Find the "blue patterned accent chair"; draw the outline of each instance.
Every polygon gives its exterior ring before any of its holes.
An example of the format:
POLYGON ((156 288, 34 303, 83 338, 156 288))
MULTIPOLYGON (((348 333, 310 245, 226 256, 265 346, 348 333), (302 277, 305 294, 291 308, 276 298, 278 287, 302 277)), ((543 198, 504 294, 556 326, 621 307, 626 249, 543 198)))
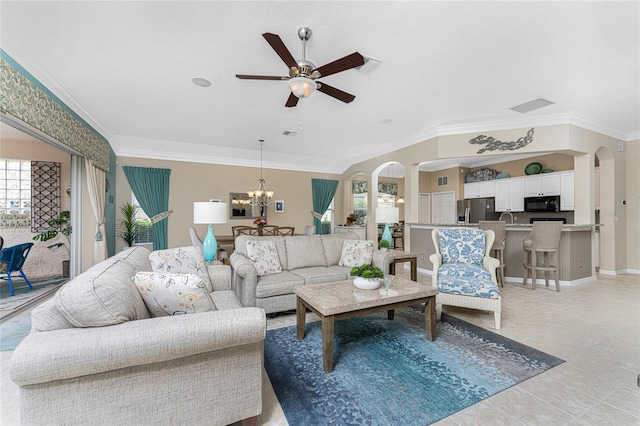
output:
POLYGON ((496 278, 496 269, 500 263, 497 259, 490 257, 489 253, 495 238, 494 231, 468 228, 452 228, 450 229, 433 229, 432 236, 436 253, 430 256, 433 267, 432 281, 440 292, 436 297, 436 318, 441 319, 442 305, 455 306, 494 312, 495 322, 495 329, 501 329, 501 298, 496 278))

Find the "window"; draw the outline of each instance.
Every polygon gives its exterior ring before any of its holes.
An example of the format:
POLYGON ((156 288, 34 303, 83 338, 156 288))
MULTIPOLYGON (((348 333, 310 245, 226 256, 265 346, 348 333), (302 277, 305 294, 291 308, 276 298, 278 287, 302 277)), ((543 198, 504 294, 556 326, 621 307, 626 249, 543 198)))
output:
POLYGON ((7 159, 0 159, 0 213, 19 214, 29 214, 31 210, 31 165, 30 161, 26 161, 7 159))
POLYGON ((323 234, 330 234, 331 232, 334 214, 334 199, 332 199, 331 203, 327 210, 322 217, 321 222, 323 229, 323 234))
POLYGON ((353 205, 354 211, 356 213, 361 213, 366 216, 367 210, 367 181, 358 181, 354 180, 352 183, 353 205))
POLYGON ((153 244, 152 227, 152 223, 149 217, 148 217, 140 206, 138 201, 132 192, 132 200, 131 204, 137 209, 135 218, 138 222, 136 229, 136 236, 133 244, 153 244))
MULTIPOLYGON (((355 214, 361 214, 363 217, 367 215, 367 210, 368 206, 367 199, 367 193, 368 189, 367 185, 367 181, 352 181, 353 206, 355 214)), ((394 207, 397 194, 397 183, 385 182, 378 182, 378 206, 383 207, 394 207)))

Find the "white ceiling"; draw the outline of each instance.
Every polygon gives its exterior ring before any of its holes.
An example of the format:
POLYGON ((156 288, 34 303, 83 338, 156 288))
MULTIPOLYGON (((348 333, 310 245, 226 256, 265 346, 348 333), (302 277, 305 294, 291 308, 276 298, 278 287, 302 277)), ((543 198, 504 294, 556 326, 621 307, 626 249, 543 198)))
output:
POLYGON ((339 173, 356 162, 440 135, 570 122, 623 140, 640 138, 640 2, 621 2, 336 2, 332 1, 258 2, 183 1, 177 2, 0 1, 1 48, 109 140, 117 155, 244 165, 260 164, 259 139, 264 139, 264 167, 339 173), (306 57, 319 66, 356 51, 382 61, 369 75, 354 69, 326 77, 326 83, 357 96, 349 105, 318 92, 300 101, 295 109, 283 107, 289 93, 286 81, 236 80, 235 74, 286 75, 287 67, 260 35, 265 32, 278 33, 295 58, 302 56, 296 29, 305 25, 313 30, 306 57), (526 114, 515 113, 510 107, 542 97, 555 104, 526 114), (213 84, 205 89, 191 83, 193 77, 207 78, 213 84), (300 132, 295 136, 282 136, 284 130, 300 132))

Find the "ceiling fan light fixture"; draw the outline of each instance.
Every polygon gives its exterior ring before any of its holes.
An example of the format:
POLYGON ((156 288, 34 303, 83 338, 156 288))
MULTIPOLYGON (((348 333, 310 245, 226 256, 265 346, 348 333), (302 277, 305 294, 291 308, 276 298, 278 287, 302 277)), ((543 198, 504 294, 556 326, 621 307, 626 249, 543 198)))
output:
POLYGON ((289 79, 289 86, 293 94, 299 98, 306 98, 310 96, 312 92, 316 90, 318 84, 313 80, 309 78, 300 76, 289 79))

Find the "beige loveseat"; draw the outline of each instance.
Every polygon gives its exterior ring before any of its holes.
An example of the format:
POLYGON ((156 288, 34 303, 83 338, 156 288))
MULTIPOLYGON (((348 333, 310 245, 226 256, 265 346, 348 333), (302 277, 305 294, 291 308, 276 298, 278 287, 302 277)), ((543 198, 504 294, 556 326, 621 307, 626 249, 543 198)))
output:
POLYGON ((262 410, 262 389, 263 347, 266 330, 266 319, 263 309, 242 307, 231 289, 229 266, 219 265, 206 268, 214 275, 211 296, 218 310, 193 314, 152 318, 131 278, 139 271, 150 271, 149 251, 143 248, 134 248, 120 253, 92 267, 62 287, 55 296, 32 311, 32 331, 14 351, 10 372, 13 381, 20 386, 21 424, 161 425, 226 425, 244 419, 255 420, 262 410))
MULTIPOLYGON (((253 306, 263 308, 267 314, 296 309, 296 298, 294 292, 294 287, 349 279, 351 267, 339 266, 344 239, 357 240, 358 236, 353 232, 327 235, 281 236, 262 236, 239 235, 235 241, 235 250, 229 259, 234 272, 234 289, 243 306, 248 307, 253 306), (282 269, 282 272, 270 275, 260 276, 248 256, 246 242, 253 240, 272 240, 275 244, 282 269)), ((390 253, 374 249, 371 263, 386 272, 394 258, 390 253)))

